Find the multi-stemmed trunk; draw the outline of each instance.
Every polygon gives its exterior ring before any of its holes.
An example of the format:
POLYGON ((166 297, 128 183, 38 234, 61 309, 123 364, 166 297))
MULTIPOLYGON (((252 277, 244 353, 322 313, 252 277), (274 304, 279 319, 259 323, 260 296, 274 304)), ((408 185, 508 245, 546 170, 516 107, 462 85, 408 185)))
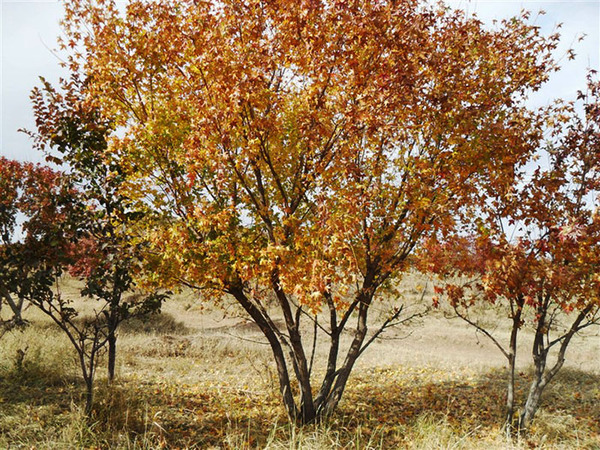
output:
POLYGON ((572 337, 580 330, 591 322, 585 322, 586 317, 594 308, 593 304, 590 304, 580 311, 575 319, 565 334, 552 341, 547 338, 551 323, 546 320, 550 298, 545 298, 538 311, 538 318, 532 351, 534 366, 534 375, 525 404, 519 419, 519 432, 524 433, 528 431, 535 416, 540 406, 543 392, 546 387, 564 365, 566 351, 572 337), (554 344, 560 344, 556 361, 551 367, 547 367, 549 351, 554 344))
POLYGON ((77 314, 72 314, 69 300, 64 300, 58 293, 54 298, 49 299, 45 295, 39 299, 33 298, 29 300, 52 320, 66 335, 76 351, 85 386, 85 413, 87 417, 91 417, 94 397, 93 389, 94 381, 99 355, 104 348, 107 342, 106 324, 99 312, 89 320, 80 321, 77 314))
POLYGON ((12 315, 11 319, 5 323, 6 329, 10 329, 15 326, 21 326, 26 323, 22 317, 22 313, 24 302, 24 298, 20 297, 15 301, 12 296, 8 289, 7 289, 0 285, 0 306, 3 299, 10 308, 12 315))
POLYGON ((553 327, 554 313, 548 315, 552 305, 552 296, 549 292, 538 298, 538 304, 536 308, 536 326, 532 351, 534 367, 534 374, 524 406, 518 414, 516 410, 515 379, 516 358, 518 342, 518 334, 523 322, 523 311, 525 304, 523 295, 518 295, 510 299, 512 325, 508 349, 504 347, 499 340, 486 329, 471 319, 456 306, 455 311, 458 316, 487 336, 499 349, 508 360, 507 394, 505 408, 505 430, 508 438, 511 439, 528 432, 532 422, 540 406, 543 392, 547 385, 555 376, 564 364, 566 351, 573 336, 579 331, 588 326, 600 323, 600 308, 595 303, 590 303, 579 311, 571 325, 564 333, 553 340, 550 340, 550 332, 553 327), (559 348, 556 361, 552 367, 547 367, 548 357, 550 349, 559 344, 559 348))
MULTIPOLYGON (((377 285, 374 272, 367 276, 348 309, 342 313, 338 312, 331 296, 327 293, 323 293, 329 314, 328 329, 320 327, 328 336, 328 353, 325 371, 317 391, 313 391, 313 386, 311 382, 312 360, 303 343, 300 325, 302 316, 306 315, 301 306, 295 306, 288 296, 280 286, 276 270, 272 277, 272 288, 276 296, 278 306, 284 317, 285 327, 279 328, 261 303, 250 297, 240 285, 232 286, 227 290, 247 312, 258 326, 270 344, 277 370, 280 390, 284 406, 291 421, 303 424, 316 422, 329 415, 336 409, 342 397, 350 375, 357 359, 372 339, 366 342, 368 313, 377 285), (356 323, 353 327, 353 338, 341 364, 338 363, 342 333, 349 328, 349 322, 353 313, 357 313, 356 323), (299 390, 297 400, 294 394, 290 365, 299 390)), ((375 334, 379 333, 392 320, 390 319, 375 334)))
POLYGON ((85 387, 85 414, 88 418, 91 416, 94 398, 93 388, 99 353, 107 342, 105 334, 100 327, 94 326, 90 327, 87 333, 68 324, 59 325, 66 333, 77 351, 82 375, 84 379, 85 387))

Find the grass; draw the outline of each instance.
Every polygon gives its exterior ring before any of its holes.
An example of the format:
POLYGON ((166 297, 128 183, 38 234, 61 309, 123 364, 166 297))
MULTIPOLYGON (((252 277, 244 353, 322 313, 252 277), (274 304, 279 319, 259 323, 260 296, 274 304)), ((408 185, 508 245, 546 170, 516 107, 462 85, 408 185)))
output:
MULTIPOLYGON (((32 326, 6 334, 0 343, 0 448, 72 449, 79 448, 152 449, 161 448, 378 449, 399 448, 422 449, 494 449, 563 448, 600 449, 600 372, 597 368, 598 336, 591 334, 574 342, 568 364, 546 391, 543 406, 528 437, 517 443, 507 443, 501 431, 505 371, 501 355, 485 341, 477 343, 472 330, 458 322, 446 321, 440 311, 391 335, 394 339, 378 342, 364 355, 350 381, 339 410, 325 423, 300 428, 289 424, 281 407, 268 347, 264 345, 256 329, 230 310, 225 316, 221 310, 195 310, 195 301, 188 293, 165 305, 165 313, 128 324, 121 329, 118 344, 118 370, 116 383, 107 387, 104 363, 100 366, 96 387, 96 400, 91 421, 85 418, 82 410, 84 389, 73 353, 66 339, 33 310, 27 310, 32 326)), ((405 295, 417 308, 422 289, 413 282, 405 288, 405 295)), ((517 392, 524 393, 530 375, 523 356, 517 392)))

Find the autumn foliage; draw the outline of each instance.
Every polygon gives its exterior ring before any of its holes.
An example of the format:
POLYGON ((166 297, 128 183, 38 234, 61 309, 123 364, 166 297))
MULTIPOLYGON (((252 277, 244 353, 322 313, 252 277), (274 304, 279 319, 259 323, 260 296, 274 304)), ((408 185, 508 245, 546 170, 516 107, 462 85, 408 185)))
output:
MULTIPOLYGON (((217 305, 227 296, 255 324, 271 351, 279 392, 289 420, 303 425, 322 421, 336 411, 359 356, 391 327, 413 319, 399 300, 384 314, 372 314, 381 299, 396 296, 404 275, 418 270, 439 276, 435 306, 446 299, 456 314, 491 339, 508 361, 505 426, 511 437, 530 427, 545 389, 563 365, 568 345, 577 332, 600 321, 600 218, 597 205, 600 188, 600 86, 590 74, 588 93, 581 93, 577 105, 556 104, 537 111, 526 102, 557 67, 552 58, 559 36, 543 37, 526 14, 488 26, 462 12, 413 0, 299 1, 281 0, 149 2, 133 0, 123 7, 113 0, 66 0, 62 42, 72 76, 55 87, 43 79, 31 95, 37 130, 29 133, 35 146, 55 168, 0 159, 0 296, 14 314, 8 326, 22 323, 21 311, 26 300, 35 305, 61 327, 77 351, 87 390, 86 413, 92 412, 94 374, 101 351, 108 346, 108 380, 115 376, 117 332, 122 321, 158 310, 171 289, 187 288, 217 305), (534 374, 527 397, 518 401, 515 355, 523 328, 531 327, 534 374), (65 272, 81 281, 81 296, 96 301, 92 316, 83 317, 54 285, 65 272), (480 304, 505 306, 510 334, 506 342, 473 316, 480 304)), ((413 416, 420 406, 403 406, 413 416)))
POLYGON ((80 205, 81 212, 66 222, 77 231, 77 242, 72 246, 74 254, 68 268, 70 274, 84 281, 83 296, 103 301, 102 314, 106 318, 109 380, 113 380, 115 374, 117 329, 121 322, 132 316, 146 314, 157 310, 166 296, 165 292, 153 290, 141 293, 134 278, 141 271, 144 242, 135 239, 133 231, 137 220, 144 213, 133 209, 131 200, 123 188, 126 179, 119 161, 108 149, 108 140, 114 129, 112 121, 103 115, 97 105, 86 96, 86 81, 73 74, 70 80, 62 80, 59 90, 42 78, 42 86, 34 89, 31 96, 38 132, 29 132, 37 149, 46 153, 46 159, 60 166, 69 174, 64 177, 77 189, 78 196, 72 200, 80 205))
POLYGON ((429 245, 429 267, 448 280, 439 293, 445 293, 458 315, 492 339, 508 360, 510 369, 507 393, 507 423, 509 430, 516 432, 528 429, 540 404, 542 392, 563 365, 568 345, 577 332, 600 321, 600 279, 598 272, 600 261, 600 218, 598 208, 600 180, 600 86, 590 73, 587 93, 579 93, 583 117, 576 113, 573 105, 562 105, 549 115, 551 137, 543 149, 529 162, 530 166, 521 168, 513 185, 491 197, 472 223, 472 234, 429 245), (531 352, 535 373, 529 392, 519 417, 514 417, 518 403, 514 395, 515 360, 519 334, 523 327, 531 327, 535 336, 531 352), (469 315, 469 310, 480 301, 506 304, 511 325, 511 334, 507 343, 469 315))
POLYGON ((3 331, 15 325, 24 325, 21 314, 25 304, 33 304, 53 321, 66 335, 76 351, 87 390, 86 413, 91 411, 93 395, 93 382, 100 355, 108 346, 108 379, 113 380, 115 370, 117 329, 121 322, 135 315, 143 315, 157 310, 167 295, 164 291, 135 292, 134 276, 140 269, 142 243, 132 240, 128 230, 139 213, 131 209, 126 197, 118 191, 122 181, 117 166, 105 155, 107 134, 111 131, 110 121, 104 120, 95 108, 81 97, 82 84, 75 75, 70 81, 63 80, 61 93, 44 80, 42 88, 34 90, 32 96, 38 131, 29 133, 34 139, 35 146, 46 153, 47 160, 63 170, 0 158, 0 227, 2 234, 0 244, 0 299, 10 307, 13 317, 3 324, 3 331), (58 281, 66 273, 82 281, 80 294, 92 301, 91 312, 74 309, 73 300, 62 295, 58 281))
POLYGON ((110 139, 109 152, 117 159, 126 179, 122 187, 138 209, 146 211, 146 237, 153 245, 149 253, 153 271, 147 282, 170 286, 183 285, 232 296, 262 330, 272 349, 282 396, 289 416, 307 424, 335 410, 357 358, 383 329, 401 319, 399 307, 370 332, 369 310, 379 294, 411 268, 411 253, 433 229, 449 233, 463 207, 485 201, 484 193, 513 183, 514 167, 536 150, 540 137, 537 116, 522 105, 527 94, 541 85, 554 67, 550 57, 556 38, 545 39, 524 17, 503 22, 490 31, 477 20, 440 7, 428 7, 415 1, 295 2, 131 2, 121 11, 113 1, 67 1, 63 47, 73 48, 70 69, 89 79, 88 92, 121 132, 110 139), (326 360, 313 363, 310 337, 305 337, 306 323, 326 334, 330 347, 326 360), (326 310, 326 321, 320 323, 317 312, 326 310), (349 346, 340 346, 348 334, 349 346))
POLYGON ((61 225, 67 216, 71 215, 76 207, 69 201, 73 193, 71 187, 63 183, 61 174, 47 167, 30 163, 23 163, 0 156, 0 300, 10 307, 12 317, 3 323, 3 330, 9 329, 16 325, 23 325, 22 312, 26 301, 36 295, 46 296, 55 274, 56 264, 68 265, 69 258, 73 251, 70 239, 73 235, 72 230, 61 225))

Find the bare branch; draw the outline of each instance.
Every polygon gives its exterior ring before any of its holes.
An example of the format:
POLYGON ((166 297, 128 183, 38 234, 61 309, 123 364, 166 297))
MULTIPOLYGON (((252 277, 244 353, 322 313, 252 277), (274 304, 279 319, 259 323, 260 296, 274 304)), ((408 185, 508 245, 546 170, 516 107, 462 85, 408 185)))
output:
POLYGON ((502 353, 506 358, 510 360, 510 356, 509 354, 495 337, 489 332, 477 323, 468 318, 468 316, 464 315, 459 311, 457 306, 454 306, 454 310, 457 316, 475 328, 490 339, 502 353))

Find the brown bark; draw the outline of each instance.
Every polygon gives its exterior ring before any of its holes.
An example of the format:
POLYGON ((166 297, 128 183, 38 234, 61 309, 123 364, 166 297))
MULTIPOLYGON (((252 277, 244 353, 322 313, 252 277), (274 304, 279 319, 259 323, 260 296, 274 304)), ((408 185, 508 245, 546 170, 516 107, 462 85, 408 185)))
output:
POLYGON ((107 338, 108 346, 108 381, 113 383, 115 375, 116 355, 116 344, 117 338, 114 330, 110 330, 107 338))
POLYGON ((3 298, 9 306, 12 312, 13 316, 11 320, 15 325, 22 325, 24 322, 22 316, 23 302, 24 302, 23 298, 19 298, 15 303, 9 291, 1 287, 0 288, 0 299, 3 298))
POLYGON ((280 285, 277 271, 275 270, 272 275, 271 280, 272 286, 284 315, 287 330, 289 335, 291 351, 291 356, 293 360, 297 378, 301 393, 301 399, 300 410, 302 423, 312 423, 316 418, 316 413, 310 380, 310 372, 308 366, 308 360, 304 351, 299 328, 299 314, 295 319, 292 313, 289 300, 280 285))
POLYGON ((574 335, 585 326, 584 321, 586 317, 594 307, 592 303, 583 308, 579 313, 567 332, 558 339, 546 344, 544 338, 547 332, 547 325, 545 320, 547 308, 540 312, 532 351, 535 370, 534 376, 523 411, 519 419, 519 431, 527 433, 541 404, 542 395, 546 386, 556 375, 564 364, 566 351, 571 340, 574 335), (550 348, 557 343, 561 343, 559 349, 556 362, 551 368, 547 369, 547 361, 550 348))
POLYGON ((269 322, 262 313, 251 301, 245 294, 240 286, 234 286, 227 290, 247 312, 259 327, 267 339, 271 348, 274 357, 277 370, 280 389, 284 406, 290 420, 295 422, 298 418, 298 410, 295 403, 292 392, 289 374, 282 346, 275 331, 269 322))
POLYGON ((342 397, 350 375, 356 361, 364 349, 363 346, 367 333, 368 327, 367 325, 368 313, 376 288, 375 277, 375 273, 371 273, 366 276, 361 289, 357 296, 358 308, 358 315, 356 328, 354 337, 341 367, 337 372, 337 376, 332 388, 323 400, 323 403, 320 409, 322 416, 328 416, 336 409, 342 397))
POLYGON ((226 291, 231 294, 246 311, 262 331, 270 345, 278 372, 279 383, 284 405, 290 419, 301 424, 308 424, 318 421, 334 412, 341 399, 350 375, 356 361, 370 341, 366 342, 368 313, 377 285, 373 274, 366 277, 362 287, 355 299, 338 322, 337 311, 331 297, 324 294, 329 310, 330 331, 322 329, 329 337, 329 349, 325 373, 318 392, 313 396, 310 365, 303 345, 300 327, 301 307, 295 306, 279 286, 276 272, 272 279, 272 285, 285 320, 285 332, 279 329, 271 319, 267 311, 248 297, 241 286, 230 286, 226 291), (359 312, 353 339, 341 367, 338 369, 339 348, 341 336, 354 312, 359 312), (294 374, 300 390, 300 395, 297 403, 292 392, 290 375, 288 369, 288 360, 294 368, 294 374), (289 350, 289 360, 285 358, 284 347, 289 350))
POLYGON ((337 366, 337 359, 339 351, 340 335, 341 330, 339 328, 337 322, 337 312, 333 300, 330 295, 326 295, 326 298, 330 314, 330 343, 327 362, 326 371, 319 391, 316 396, 315 401, 317 412, 320 416, 323 413, 322 408, 324 402, 331 391, 331 388, 335 379, 337 366))
POLYGON ((505 424, 507 435, 512 436, 516 433, 514 424, 515 408, 515 378, 516 356, 518 340, 518 333, 521 327, 522 311, 524 302, 522 297, 518 297, 515 301, 515 304, 511 304, 512 311, 512 325, 508 353, 507 357, 509 370, 507 384, 507 391, 505 424))

